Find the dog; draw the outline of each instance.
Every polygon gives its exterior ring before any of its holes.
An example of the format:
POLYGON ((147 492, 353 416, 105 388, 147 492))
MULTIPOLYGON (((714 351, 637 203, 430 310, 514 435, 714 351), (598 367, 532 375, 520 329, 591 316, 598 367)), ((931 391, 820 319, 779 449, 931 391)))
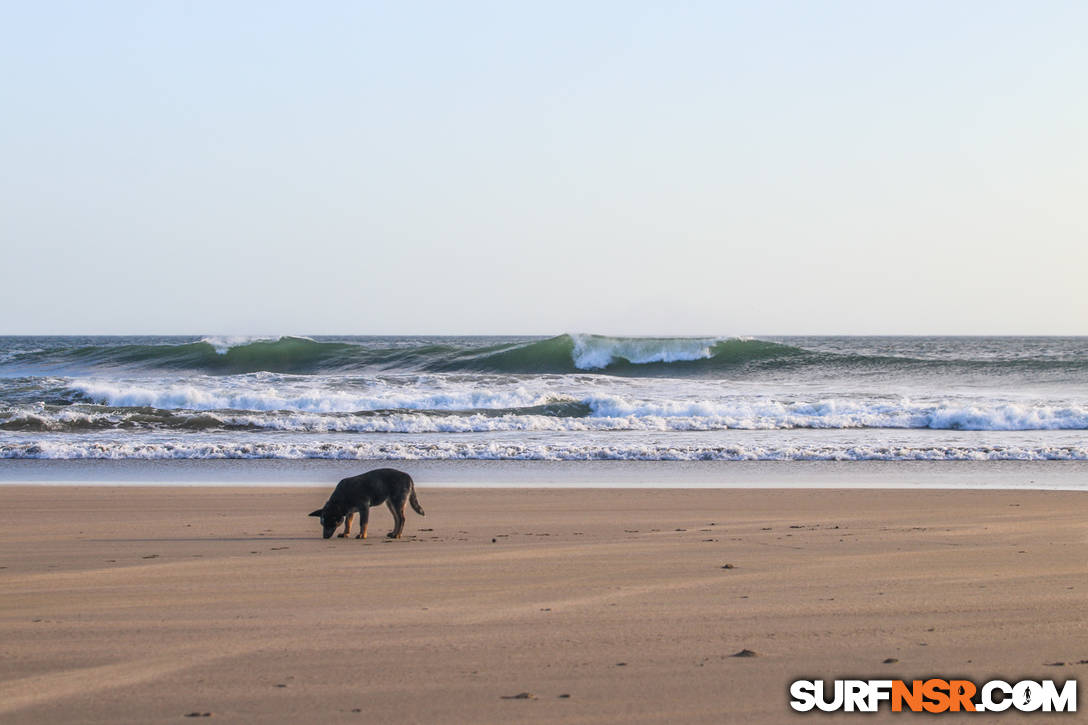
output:
POLYGON ((360 518, 360 531, 355 538, 366 539, 370 507, 385 503, 393 514, 395 527, 386 536, 394 540, 401 537, 405 521, 405 507, 407 503, 421 516, 425 515, 415 493, 413 480, 407 473, 389 468, 383 468, 340 480, 324 507, 310 513, 309 516, 319 517, 323 528, 323 537, 328 540, 346 518, 344 531, 337 536, 343 538, 349 536, 353 517, 357 511, 360 518))

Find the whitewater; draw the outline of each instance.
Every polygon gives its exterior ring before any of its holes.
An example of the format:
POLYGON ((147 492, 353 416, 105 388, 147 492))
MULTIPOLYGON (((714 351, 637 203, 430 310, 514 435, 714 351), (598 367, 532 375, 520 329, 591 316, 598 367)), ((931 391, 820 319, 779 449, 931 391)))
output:
POLYGON ((555 337, 0 337, 0 459, 94 459, 639 460, 679 461, 916 460, 1088 460, 1088 337, 752 337, 638 338, 566 333, 555 337))

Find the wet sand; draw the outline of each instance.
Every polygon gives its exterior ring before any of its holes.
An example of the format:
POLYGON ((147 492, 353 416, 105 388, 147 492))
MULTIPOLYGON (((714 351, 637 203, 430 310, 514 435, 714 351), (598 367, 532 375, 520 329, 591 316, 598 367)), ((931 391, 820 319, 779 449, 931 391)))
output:
POLYGON ((207 713, 221 721, 310 722, 772 723, 795 719, 874 721, 873 716, 804 716, 789 711, 788 683, 797 678, 963 676, 972 680, 1088 678, 1088 583, 1088 494, 1062 491, 458 489, 418 489, 427 517, 409 512, 404 540, 384 540, 392 519, 384 508, 372 512, 369 540, 320 539, 318 523, 305 515, 322 504, 329 490, 300 488, 0 486, 0 722, 190 722, 186 715, 207 713))

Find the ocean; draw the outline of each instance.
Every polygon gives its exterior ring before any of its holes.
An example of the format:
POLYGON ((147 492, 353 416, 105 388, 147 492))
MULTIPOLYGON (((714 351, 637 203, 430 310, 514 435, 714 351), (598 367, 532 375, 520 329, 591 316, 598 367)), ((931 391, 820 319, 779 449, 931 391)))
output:
POLYGON ((1088 452, 1088 337, 768 337, 632 338, 567 333, 553 337, 171 337, 0 337, 0 459, 217 460, 227 459, 445 461, 1086 461, 1088 452))

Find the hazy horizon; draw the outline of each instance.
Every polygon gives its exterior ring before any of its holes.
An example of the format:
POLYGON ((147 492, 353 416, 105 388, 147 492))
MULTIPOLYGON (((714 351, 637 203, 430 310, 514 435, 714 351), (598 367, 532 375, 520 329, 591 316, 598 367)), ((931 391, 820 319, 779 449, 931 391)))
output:
POLYGON ((609 335, 1075 335, 1088 333, 1088 204, 1088 97, 1079 91, 1088 62, 1088 4, 1074 2, 702 3, 357 3, 330 1, 306 4, 11 3, 0 9, 0 60, 7 70, 0 130, 0 260, 0 334, 184 334, 555 335, 572 330, 609 335))

